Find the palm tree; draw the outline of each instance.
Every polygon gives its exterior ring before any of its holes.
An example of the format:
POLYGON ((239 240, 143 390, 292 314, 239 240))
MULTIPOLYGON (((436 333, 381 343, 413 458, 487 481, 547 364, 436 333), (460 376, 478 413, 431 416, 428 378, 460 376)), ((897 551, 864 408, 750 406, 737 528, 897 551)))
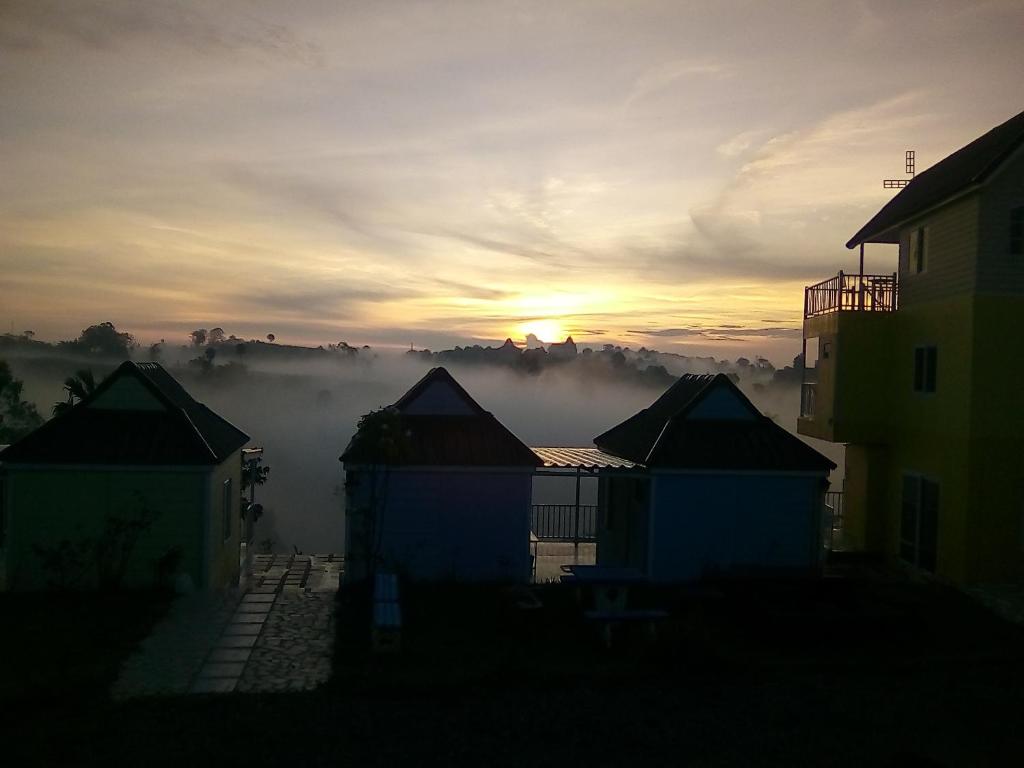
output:
POLYGON ((84 400, 95 391, 96 387, 95 379, 91 369, 81 369, 73 376, 68 377, 64 382, 64 389, 67 394, 67 400, 56 402, 51 412, 55 416, 68 411, 77 402, 84 400))

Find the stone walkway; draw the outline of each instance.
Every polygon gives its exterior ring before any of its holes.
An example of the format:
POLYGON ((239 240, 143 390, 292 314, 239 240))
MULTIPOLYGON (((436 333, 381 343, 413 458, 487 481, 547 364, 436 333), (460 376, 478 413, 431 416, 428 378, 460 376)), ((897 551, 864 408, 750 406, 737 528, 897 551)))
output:
POLYGON ((964 588, 966 593, 1006 620, 1020 624, 1024 624, 1024 586, 1016 585, 978 585, 964 588))
POLYGON ((111 689, 111 696, 116 699, 144 696, 183 694, 189 692, 193 681, 206 661, 212 647, 222 635, 241 598, 241 590, 236 589, 217 593, 196 593, 178 597, 170 607, 167 613, 141 645, 139 649, 123 663, 117 679, 111 689))
POLYGON ((330 678, 334 639, 334 599, 342 565, 340 557, 333 555, 256 555, 248 591, 236 590, 218 594, 198 594, 179 598, 139 651, 126 661, 111 691, 114 698, 191 693, 257 692, 312 689, 330 678))

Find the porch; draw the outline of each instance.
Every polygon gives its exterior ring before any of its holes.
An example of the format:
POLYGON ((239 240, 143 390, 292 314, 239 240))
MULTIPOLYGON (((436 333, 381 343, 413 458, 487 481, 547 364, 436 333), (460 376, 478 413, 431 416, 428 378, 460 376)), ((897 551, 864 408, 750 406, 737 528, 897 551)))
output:
POLYGON ((532 576, 535 581, 560 578, 562 564, 592 564, 596 563, 598 532, 601 518, 600 509, 599 477, 612 473, 619 475, 626 473, 636 474, 644 471, 643 467, 595 448, 579 447, 533 447, 544 464, 535 471, 534 494, 530 520, 530 547, 533 564, 532 576), (560 503, 549 503, 556 499, 560 503))

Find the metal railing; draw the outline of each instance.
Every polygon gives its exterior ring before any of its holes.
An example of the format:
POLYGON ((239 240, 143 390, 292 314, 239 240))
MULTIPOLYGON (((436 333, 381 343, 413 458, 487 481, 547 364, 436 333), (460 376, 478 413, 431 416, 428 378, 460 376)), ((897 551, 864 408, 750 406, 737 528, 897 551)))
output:
POLYGON ((586 542, 596 541, 598 509, 597 505, 549 504, 545 505, 532 505, 531 530, 539 541, 586 542))
POLYGON ((897 273, 886 275, 872 275, 846 274, 840 270, 837 276, 805 288, 805 299, 804 314, 805 318, 842 311, 859 311, 892 312, 898 308, 898 280, 897 273))
POLYGON ((825 529, 825 544, 827 549, 831 550, 842 549, 843 515, 843 504, 844 496, 843 491, 826 491, 825 496, 825 510, 827 517, 825 529))
POLYGON ((800 418, 814 418, 816 407, 816 382, 802 382, 801 389, 800 418))

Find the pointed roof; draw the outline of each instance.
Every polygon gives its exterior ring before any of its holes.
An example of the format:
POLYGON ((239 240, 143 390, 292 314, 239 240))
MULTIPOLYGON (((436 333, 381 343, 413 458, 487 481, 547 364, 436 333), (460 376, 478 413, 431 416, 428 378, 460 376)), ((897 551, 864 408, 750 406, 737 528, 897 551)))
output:
POLYGON ((126 361, 105 379, 89 397, 4 450, 0 458, 5 463, 119 465, 217 465, 248 442, 249 436, 202 404, 194 400, 175 378, 157 363, 126 361), (113 387, 128 380, 138 382, 148 397, 145 403, 113 405, 109 396, 113 387))
POLYGON ((414 407, 414 403, 422 397, 432 386, 439 386, 444 387, 454 393, 470 412, 479 414, 486 413, 482 408, 444 367, 439 366, 431 369, 398 400, 390 407, 400 412, 406 412, 414 407))
POLYGON ((594 443, 603 451, 646 466, 663 468, 814 471, 828 471, 835 468, 835 464, 761 413, 726 375, 684 375, 651 405, 594 439, 594 443))
POLYGON ((998 168, 1024 144, 1024 112, 1021 112, 950 155, 916 176, 846 243, 849 249, 866 242, 898 243, 898 227, 910 219, 975 188, 985 183, 998 168))
MULTIPOLYGON (((399 418, 399 427, 403 432, 402 457, 390 463, 405 466, 425 466, 534 467, 543 465, 541 459, 489 412, 483 409, 443 366, 432 369, 394 404, 387 408, 399 418)), ((352 439, 340 459, 347 464, 377 463, 372 446, 361 440, 358 432, 352 439)))

